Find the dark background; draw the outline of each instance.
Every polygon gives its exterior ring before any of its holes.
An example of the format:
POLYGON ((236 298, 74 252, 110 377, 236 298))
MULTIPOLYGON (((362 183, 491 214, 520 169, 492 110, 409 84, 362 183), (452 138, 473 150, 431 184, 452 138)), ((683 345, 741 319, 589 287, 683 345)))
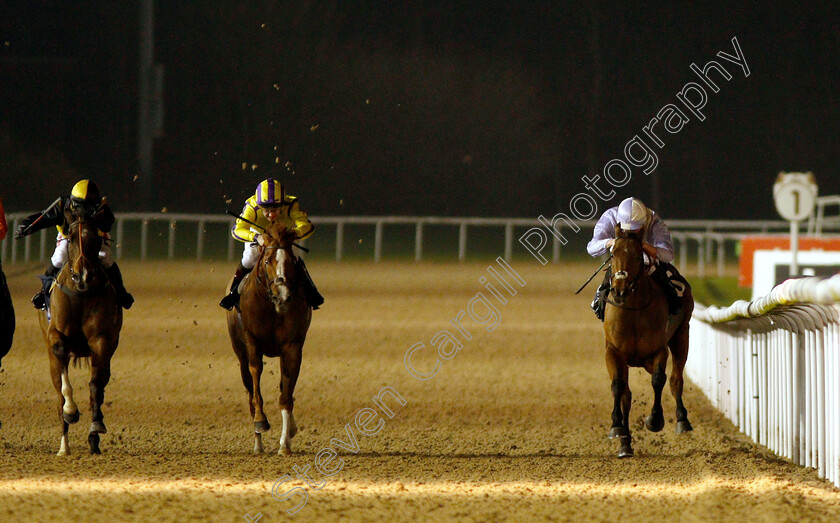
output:
POLYGON ((657 151, 660 166, 648 177, 637 171, 615 199, 637 194, 667 218, 778 219, 772 204, 772 184, 779 171, 813 170, 822 194, 840 193, 840 97, 840 19, 831 4, 745 2, 739 7, 616 7, 604 2, 395 2, 311 0, 234 2, 158 1, 155 10, 155 61, 165 67, 163 135, 155 140, 153 179, 139 179, 137 161, 139 2, 52 2, 32 0, 0 3, 0 192, 8 212, 41 209, 83 177, 96 179, 117 210, 222 213, 227 205, 236 210, 262 178, 279 177, 312 215, 355 215, 534 216, 568 212, 569 198, 585 189, 579 177, 599 173, 650 120, 688 81, 698 81, 688 66, 718 60, 734 77, 709 96, 704 123, 694 118, 677 134, 659 133, 667 146, 657 151), (718 50, 733 54, 732 37, 737 37, 752 74, 746 79, 738 66, 715 57, 718 50), (149 198, 141 190, 144 180, 153 188, 149 198))

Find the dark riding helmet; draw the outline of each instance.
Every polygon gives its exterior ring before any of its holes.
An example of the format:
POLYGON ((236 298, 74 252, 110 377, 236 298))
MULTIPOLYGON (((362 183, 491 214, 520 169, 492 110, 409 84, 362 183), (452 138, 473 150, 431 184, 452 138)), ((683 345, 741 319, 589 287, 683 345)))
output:
POLYGON ((72 189, 70 198, 74 207, 79 206, 89 208, 96 208, 101 202, 101 195, 98 187, 92 180, 85 179, 76 183, 72 189))

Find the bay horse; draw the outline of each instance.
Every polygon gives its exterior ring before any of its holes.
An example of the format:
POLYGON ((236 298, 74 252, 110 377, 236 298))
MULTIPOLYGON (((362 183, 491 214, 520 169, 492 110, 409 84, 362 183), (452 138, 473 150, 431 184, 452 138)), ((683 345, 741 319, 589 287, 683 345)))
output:
POLYGON ((69 224, 68 260, 56 278, 49 308, 40 315, 41 327, 47 344, 52 382, 58 394, 58 414, 63 429, 58 456, 70 454, 68 435, 69 425, 77 422, 80 416, 69 378, 69 363, 72 356, 75 364, 82 358, 90 360, 90 409, 92 420, 88 437, 91 454, 100 454, 100 434, 107 433, 101 408, 104 401, 104 390, 110 379, 110 361, 118 345, 123 316, 121 306, 117 304, 115 291, 110 284, 99 257, 103 239, 93 222, 81 218, 69 224))
POLYGON ((15 318, 13 305, 5 276, 2 270, 2 266, 0 266, 0 369, 2 366, 2 358, 7 355, 11 348, 15 329, 15 318))
POLYGON ((271 428, 264 411, 260 385, 264 357, 279 357, 281 366, 280 399, 282 426, 279 455, 291 455, 291 440, 297 432, 293 411, 294 405, 293 395, 300 369, 303 347, 311 320, 312 310, 305 297, 302 282, 303 276, 292 249, 296 233, 277 222, 269 226, 262 235, 259 257, 253 270, 241 283, 239 304, 226 313, 228 329, 233 349, 239 361, 241 378, 248 394, 250 413, 254 423, 255 443, 253 454, 264 453, 262 434, 271 428))
POLYGON ((605 313, 604 328, 606 351, 606 364, 610 377, 614 405, 609 436, 620 438, 619 457, 633 457, 629 424, 632 395, 628 380, 628 367, 642 367, 650 374, 654 395, 654 406, 645 421, 646 428, 653 432, 661 431, 665 424, 661 402, 661 394, 666 381, 666 369, 669 353, 673 356, 670 384, 671 391, 676 401, 676 433, 692 431, 682 399, 684 378, 683 373, 689 350, 689 321, 694 307, 690 286, 686 285, 681 312, 670 317, 664 290, 651 277, 644 262, 641 234, 622 230, 617 225, 615 242, 612 249, 613 257, 609 293, 605 313))

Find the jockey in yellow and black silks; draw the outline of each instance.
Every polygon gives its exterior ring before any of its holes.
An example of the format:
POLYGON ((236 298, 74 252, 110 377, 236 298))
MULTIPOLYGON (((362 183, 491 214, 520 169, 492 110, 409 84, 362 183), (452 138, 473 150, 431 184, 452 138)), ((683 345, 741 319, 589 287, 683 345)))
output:
MULTIPOLYGON (((287 229, 294 230, 298 239, 305 239, 312 235, 314 228, 307 215, 301 208, 297 198, 286 194, 281 183, 270 178, 261 182, 257 187, 254 195, 247 200, 231 231, 232 237, 245 244, 242 258, 236 270, 229 294, 221 300, 220 305, 230 311, 239 301, 238 287, 242 280, 254 267, 259 256, 258 246, 260 233, 254 225, 264 229, 272 223, 282 223, 287 229)), ((297 257, 297 262, 302 270, 306 298, 310 306, 316 310, 323 304, 324 300, 313 283, 302 258, 297 257)))
POLYGON ((45 309, 47 293, 55 277, 68 259, 68 228, 72 220, 83 218, 94 222, 103 240, 99 258, 112 286, 115 290, 117 303, 128 310, 135 300, 125 289, 119 266, 112 260, 109 233, 115 220, 112 210, 100 193, 99 189, 93 181, 85 179, 75 184, 70 195, 60 197, 45 211, 33 214, 24 219, 15 231, 14 239, 19 239, 50 226, 57 226, 56 247, 44 275, 42 289, 31 299, 36 309, 45 309))

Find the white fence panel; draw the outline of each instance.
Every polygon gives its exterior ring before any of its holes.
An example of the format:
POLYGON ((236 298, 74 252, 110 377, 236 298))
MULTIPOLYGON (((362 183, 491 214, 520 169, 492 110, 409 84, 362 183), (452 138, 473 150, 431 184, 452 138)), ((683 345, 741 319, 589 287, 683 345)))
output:
POLYGON ((840 274, 829 279, 807 278, 785 281, 766 296, 753 302, 739 301, 726 308, 698 306, 691 321, 690 353, 685 373, 724 415, 755 441, 798 464, 816 469, 820 475, 840 487, 840 345, 840 274))

